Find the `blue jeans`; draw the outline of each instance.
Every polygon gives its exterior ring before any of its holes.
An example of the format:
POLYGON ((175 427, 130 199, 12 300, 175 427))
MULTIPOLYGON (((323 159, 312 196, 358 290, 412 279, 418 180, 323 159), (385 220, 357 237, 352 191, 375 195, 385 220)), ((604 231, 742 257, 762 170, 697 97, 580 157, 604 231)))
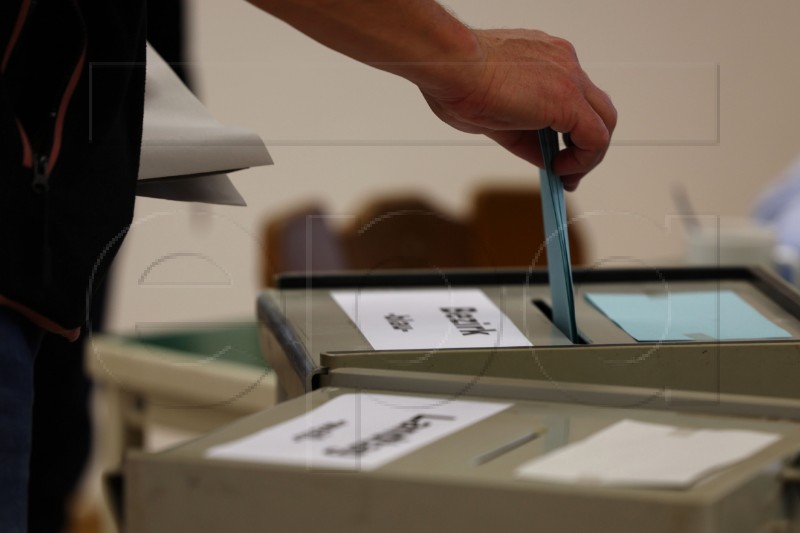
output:
POLYGON ((25 533, 27 517, 28 468, 31 445, 31 430, 33 395, 33 372, 35 356, 42 334, 38 327, 8 308, 0 307, 0 531, 7 533, 25 533))

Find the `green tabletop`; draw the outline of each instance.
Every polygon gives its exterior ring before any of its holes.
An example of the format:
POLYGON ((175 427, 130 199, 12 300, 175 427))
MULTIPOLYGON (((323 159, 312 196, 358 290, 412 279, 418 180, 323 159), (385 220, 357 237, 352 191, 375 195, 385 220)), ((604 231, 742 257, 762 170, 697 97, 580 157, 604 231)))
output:
POLYGON ((126 341, 151 347, 166 349, 179 352, 183 355, 200 359, 206 359, 250 366, 262 369, 267 366, 266 361, 261 357, 258 340, 258 327, 255 322, 206 325, 161 333, 126 337, 126 341))

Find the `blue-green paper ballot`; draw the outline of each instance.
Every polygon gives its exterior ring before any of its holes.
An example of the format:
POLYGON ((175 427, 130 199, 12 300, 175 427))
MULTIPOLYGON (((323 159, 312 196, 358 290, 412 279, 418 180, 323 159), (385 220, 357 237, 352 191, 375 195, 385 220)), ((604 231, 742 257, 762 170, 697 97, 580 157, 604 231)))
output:
POLYGON ((792 337, 787 331, 775 324, 732 290, 715 291, 678 291, 659 294, 633 293, 586 293, 587 300, 638 341, 647 342, 670 341, 748 340, 792 337))
POLYGON ((558 142, 558 134, 549 127, 538 131, 539 141, 545 165, 540 170, 541 193, 547 256, 549 281, 551 293, 552 319, 557 328, 574 343, 579 342, 576 323, 572 273, 570 257, 563 183, 559 177, 555 175, 552 169, 552 162, 559 149, 558 142))

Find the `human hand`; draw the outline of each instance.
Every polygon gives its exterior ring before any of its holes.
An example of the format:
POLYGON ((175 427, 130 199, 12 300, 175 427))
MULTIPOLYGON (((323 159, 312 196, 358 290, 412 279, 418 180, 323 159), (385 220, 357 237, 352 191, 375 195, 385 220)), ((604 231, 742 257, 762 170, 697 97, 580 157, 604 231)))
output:
POLYGON ((440 119, 461 131, 484 134, 514 154, 538 166, 542 166, 543 161, 538 142, 537 130, 547 127, 570 135, 572 145, 560 151, 553 163, 554 172, 560 176, 567 190, 575 191, 581 178, 601 162, 607 150, 617 119, 617 113, 609 97, 592 82, 581 68, 574 49, 569 42, 535 30, 474 30, 482 51, 482 62, 465 64, 463 68, 441 69, 450 78, 433 88, 419 86, 430 107, 440 119))

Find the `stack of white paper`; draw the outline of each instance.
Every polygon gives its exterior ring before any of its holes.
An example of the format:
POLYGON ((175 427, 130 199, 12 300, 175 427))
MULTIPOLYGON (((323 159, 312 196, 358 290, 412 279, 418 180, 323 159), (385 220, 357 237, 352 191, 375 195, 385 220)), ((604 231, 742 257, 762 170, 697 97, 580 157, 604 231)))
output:
POLYGON ((692 429, 628 420, 623 420, 583 440, 564 447, 524 464, 514 472, 518 477, 531 480, 568 483, 585 483, 616 486, 631 486, 680 489, 687 488, 712 472, 747 458, 779 440, 781 435, 747 430, 692 429))

